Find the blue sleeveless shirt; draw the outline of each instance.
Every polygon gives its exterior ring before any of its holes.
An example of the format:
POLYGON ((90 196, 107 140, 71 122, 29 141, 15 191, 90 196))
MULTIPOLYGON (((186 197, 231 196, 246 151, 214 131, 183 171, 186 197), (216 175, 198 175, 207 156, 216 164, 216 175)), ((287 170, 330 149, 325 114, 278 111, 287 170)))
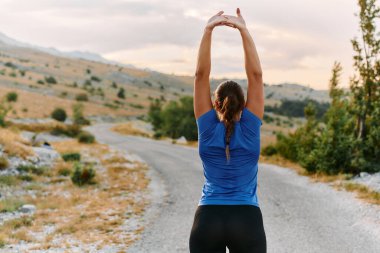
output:
POLYGON ((198 140, 199 154, 202 161, 205 182, 203 186, 201 198, 198 205, 211 205, 215 204, 234 205, 254 205, 259 206, 258 198, 256 193, 257 185, 258 162, 260 151, 260 130, 262 123, 261 119, 244 107, 241 114, 240 121, 235 121, 234 129, 230 139, 230 160, 228 164, 225 149, 226 145, 225 138, 225 126, 223 122, 219 121, 216 110, 213 108, 200 116, 196 121, 198 129, 198 140))

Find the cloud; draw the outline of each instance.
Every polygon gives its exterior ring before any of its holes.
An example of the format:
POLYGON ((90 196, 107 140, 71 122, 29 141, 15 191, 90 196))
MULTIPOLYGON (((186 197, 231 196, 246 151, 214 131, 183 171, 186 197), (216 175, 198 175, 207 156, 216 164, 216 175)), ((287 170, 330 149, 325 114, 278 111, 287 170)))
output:
MULTIPOLYGON (((332 60, 342 60, 345 68, 351 68, 351 50, 349 41, 357 31, 356 19, 353 14, 357 10, 354 1, 340 0, 319 1, 311 0, 282 0, 250 1, 236 0, 232 5, 228 0, 210 1, 199 0, 185 1, 163 0, 73 0, 58 1, 44 0, 0 0, 0 31, 19 40, 43 46, 52 46, 64 50, 82 50, 98 52, 108 58, 170 73, 193 74, 197 53, 204 26, 209 18, 220 10, 232 15, 239 6, 257 46, 263 67, 271 75, 267 77, 272 81, 277 81, 282 79, 302 81, 299 77, 304 78, 304 82, 311 82, 316 87, 327 87, 326 81, 329 77, 332 60)), ((229 75, 244 77, 244 57, 239 33, 231 28, 219 27, 214 31, 212 52, 213 60, 213 75, 218 76, 229 75)))

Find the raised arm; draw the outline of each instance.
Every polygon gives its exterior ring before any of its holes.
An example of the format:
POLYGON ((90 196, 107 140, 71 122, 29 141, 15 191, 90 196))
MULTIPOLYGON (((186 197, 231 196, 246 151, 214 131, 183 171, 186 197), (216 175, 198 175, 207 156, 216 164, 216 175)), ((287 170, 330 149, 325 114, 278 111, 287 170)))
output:
POLYGON ((223 10, 218 13, 210 18, 204 30, 202 39, 200 44, 195 75, 194 86, 194 112, 196 119, 204 113, 212 109, 212 105, 209 79, 211 70, 211 46, 212 32, 215 27, 219 25, 223 25, 227 18, 222 16, 223 10))
POLYGON ((243 44, 245 61, 245 68, 248 82, 247 95, 246 107, 253 113, 261 119, 263 119, 264 111, 264 91, 261 64, 256 49, 255 44, 245 24, 245 22, 240 12, 240 8, 237 8, 237 16, 225 16, 229 19, 227 25, 238 29, 241 35, 243 44))

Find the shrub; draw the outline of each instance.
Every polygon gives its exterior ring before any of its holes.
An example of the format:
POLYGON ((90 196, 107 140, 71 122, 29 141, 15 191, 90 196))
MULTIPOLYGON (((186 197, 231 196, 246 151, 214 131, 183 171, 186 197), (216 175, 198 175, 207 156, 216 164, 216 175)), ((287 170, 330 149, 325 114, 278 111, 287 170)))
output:
POLYGON ((82 125, 86 125, 90 124, 90 121, 85 118, 83 114, 83 108, 84 110, 83 104, 79 103, 75 104, 74 104, 72 108, 73 108, 73 120, 75 124, 82 125))
POLYGON ((0 159, 0 170, 7 168, 9 166, 9 162, 8 162, 7 158, 6 158, 3 156, 1 156, 0 159))
POLYGON ((64 161, 80 161, 81 157, 80 153, 72 152, 74 153, 65 153, 61 155, 64 161))
POLYGON ((46 83, 42 80, 38 80, 37 82, 38 84, 42 84, 42 85, 46 83))
POLYGON ((64 122, 66 120, 67 116, 66 111, 64 109, 60 108, 56 108, 56 110, 55 108, 51 115, 52 118, 58 121, 64 122))
POLYGON ((73 125, 65 125, 67 126, 58 125, 53 128, 50 133, 53 135, 65 135, 71 137, 76 137, 81 131, 81 130, 80 126, 76 124, 71 124, 73 125))
POLYGON ((120 88, 117 94, 118 97, 124 99, 125 97, 125 92, 124 88, 120 88))
POLYGON ((19 209, 24 203, 17 198, 12 198, 8 199, 4 199, 0 201, 0 212, 4 213, 5 212, 13 212, 19 209))
POLYGON ((21 76, 25 76, 26 71, 24 70, 19 70, 19 72, 21 76))
POLYGON ((30 182, 34 180, 33 176, 28 173, 27 174, 19 175, 17 178, 23 181, 25 181, 30 182))
POLYGON ((101 80, 99 77, 95 76, 91 76, 91 80, 93 81, 100 82, 101 80))
POLYGON ((67 168, 61 168, 58 170, 58 174, 62 176, 69 176, 71 173, 71 169, 67 168))
POLYGON ((144 107, 144 106, 140 104, 130 103, 129 104, 130 106, 134 108, 141 109, 145 108, 144 107))
POLYGON ((78 141, 81 143, 94 143, 95 141, 95 136, 90 133, 86 131, 82 131, 78 136, 78 141))
POLYGON ((84 88, 86 88, 86 86, 91 86, 92 85, 91 80, 85 80, 84 84, 84 88))
POLYGON ((267 146, 262 150, 262 154, 266 156, 271 156, 277 154, 277 150, 275 146, 271 144, 267 146))
POLYGON ((6 96, 7 101, 10 102, 16 102, 18 97, 18 94, 15 92, 8 92, 6 96))
POLYGON ((82 186, 86 184, 91 184, 95 183, 94 180, 96 173, 91 164, 82 165, 84 164, 77 162, 75 162, 73 166, 73 173, 71 177, 71 179, 73 183, 79 186, 82 186))
POLYGON ((76 100, 79 101, 88 101, 88 97, 87 94, 83 93, 78 94, 76 96, 76 100))
POLYGON ((8 175, 0 175, 0 185, 4 185, 9 186, 15 185, 17 184, 17 180, 14 176, 8 175))
POLYGON ((41 175, 46 174, 47 170, 47 167, 43 166, 27 165, 19 165, 16 169, 20 172, 30 172, 37 175, 41 175))
POLYGON ((6 125, 5 118, 8 113, 12 108, 12 107, 9 103, 5 103, 7 102, 3 100, 0 100, 0 126, 4 127, 6 125))
POLYGON ((45 77, 45 79, 46 83, 53 84, 57 84, 57 83, 56 79, 52 76, 48 76, 50 77, 45 77))
POLYGON ((6 62, 4 65, 11 68, 17 68, 16 65, 15 65, 11 62, 6 62))

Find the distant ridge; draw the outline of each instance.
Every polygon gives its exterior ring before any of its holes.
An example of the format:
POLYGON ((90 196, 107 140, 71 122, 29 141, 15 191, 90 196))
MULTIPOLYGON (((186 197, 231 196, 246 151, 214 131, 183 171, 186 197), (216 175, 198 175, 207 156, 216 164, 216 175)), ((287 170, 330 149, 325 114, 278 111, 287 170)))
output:
POLYGON ((0 42, 3 42, 4 44, 16 47, 22 47, 29 48, 37 50, 56 56, 71 58, 78 59, 82 59, 86 60, 99 62, 107 64, 111 64, 133 68, 137 68, 130 64, 124 64, 119 62, 106 59, 100 55, 92 52, 86 51, 77 51, 79 50, 64 52, 52 47, 43 47, 30 44, 18 41, 8 36, 1 32, 0 33, 0 42))

